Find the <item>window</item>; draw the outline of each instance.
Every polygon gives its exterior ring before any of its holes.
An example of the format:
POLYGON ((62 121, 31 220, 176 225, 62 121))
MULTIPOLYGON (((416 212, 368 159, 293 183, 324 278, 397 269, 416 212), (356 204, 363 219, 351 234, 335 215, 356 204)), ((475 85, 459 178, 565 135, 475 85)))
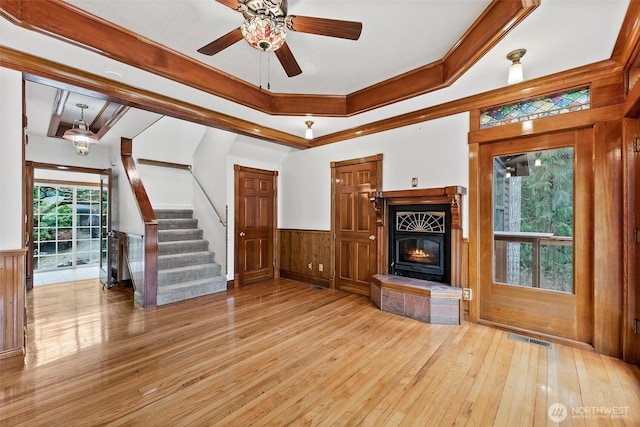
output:
POLYGON ((34 270, 39 271, 83 265, 98 264, 101 250, 100 210, 101 196, 98 188, 86 186, 34 184, 34 239, 33 243, 34 255, 34 270))
POLYGON ((494 281, 499 283, 573 293, 573 185, 574 177, 573 168, 574 156, 572 147, 493 157, 494 231, 494 281))
POLYGON ((535 119, 578 111, 590 108, 590 88, 580 88, 548 96, 532 99, 520 101, 516 103, 503 105, 486 109, 481 111, 480 120, 480 127, 481 129, 513 123, 521 122, 535 119))

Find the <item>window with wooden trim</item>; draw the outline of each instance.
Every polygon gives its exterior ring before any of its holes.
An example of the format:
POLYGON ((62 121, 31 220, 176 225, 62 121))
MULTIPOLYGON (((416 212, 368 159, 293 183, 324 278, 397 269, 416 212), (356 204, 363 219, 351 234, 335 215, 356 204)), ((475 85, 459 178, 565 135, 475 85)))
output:
POLYGON ((585 87, 546 96, 493 107, 481 110, 480 115, 480 129, 525 121, 577 111, 588 109, 590 108, 590 89, 585 87))

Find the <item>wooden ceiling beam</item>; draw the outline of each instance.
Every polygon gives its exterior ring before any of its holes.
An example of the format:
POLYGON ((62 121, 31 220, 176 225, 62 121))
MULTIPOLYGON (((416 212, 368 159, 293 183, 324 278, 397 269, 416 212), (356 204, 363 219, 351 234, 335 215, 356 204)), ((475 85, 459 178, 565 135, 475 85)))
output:
POLYGON ((58 63, 29 55, 0 45, 0 66, 21 71, 27 80, 113 102, 147 111, 213 127, 219 129, 299 149, 309 148, 309 142, 304 138, 260 125, 163 95, 140 89, 58 63))
POLYGON ((243 81, 212 67, 86 12, 61 0, 38 2, 23 0, 0 0, 0 14, 15 24, 72 42, 82 47, 135 67, 271 115, 302 115, 312 114, 318 116, 347 117, 424 94, 450 85, 526 16, 539 5, 540 0, 493 0, 484 12, 460 40, 443 59, 347 95, 275 94, 243 81))

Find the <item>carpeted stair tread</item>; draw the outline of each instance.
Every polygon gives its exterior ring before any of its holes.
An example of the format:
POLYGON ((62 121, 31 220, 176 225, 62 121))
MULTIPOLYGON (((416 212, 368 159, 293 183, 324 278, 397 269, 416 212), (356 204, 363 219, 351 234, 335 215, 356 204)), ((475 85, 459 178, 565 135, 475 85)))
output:
POLYGON ((198 220, 193 218, 173 218, 171 219, 158 219, 158 230, 169 230, 180 229, 184 230, 197 228, 198 220))
POLYGON ((158 255, 172 254, 190 252, 204 251, 208 250, 208 241, 204 240, 188 240, 186 241, 181 241, 159 242, 158 245, 158 255))
POLYGON ((158 242, 180 241, 195 240, 201 240, 203 236, 203 230, 199 229, 179 229, 175 230, 158 230, 158 242))
POLYGON ((226 290, 227 285, 225 277, 218 276, 217 277, 184 282, 158 287, 157 300, 157 305, 162 305, 183 300, 197 297, 226 290))
POLYGON ((191 252, 160 255, 158 255, 158 270, 166 269, 206 263, 214 263, 214 253, 209 251, 199 251, 197 252, 191 252))
POLYGON ((157 219, 165 219, 186 218, 193 218, 193 210, 187 209, 153 209, 157 219))
POLYGON ((168 284, 177 283, 183 281, 191 281, 220 275, 221 268, 218 264, 212 263, 207 264, 203 264, 172 268, 168 269, 158 270, 158 280, 157 278, 158 287, 168 284))

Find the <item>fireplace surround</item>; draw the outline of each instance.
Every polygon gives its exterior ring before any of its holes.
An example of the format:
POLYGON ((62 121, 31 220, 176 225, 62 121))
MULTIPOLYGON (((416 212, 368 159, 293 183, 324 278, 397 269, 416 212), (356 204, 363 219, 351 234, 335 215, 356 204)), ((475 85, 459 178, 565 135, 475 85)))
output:
POLYGON ((384 274, 409 277, 442 283, 457 287, 462 286, 462 248, 463 244, 462 223, 462 198, 466 193, 466 188, 459 186, 391 191, 379 191, 371 194, 371 199, 376 213, 377 223, 378 261, 377 270, 378 274, 384 274))

